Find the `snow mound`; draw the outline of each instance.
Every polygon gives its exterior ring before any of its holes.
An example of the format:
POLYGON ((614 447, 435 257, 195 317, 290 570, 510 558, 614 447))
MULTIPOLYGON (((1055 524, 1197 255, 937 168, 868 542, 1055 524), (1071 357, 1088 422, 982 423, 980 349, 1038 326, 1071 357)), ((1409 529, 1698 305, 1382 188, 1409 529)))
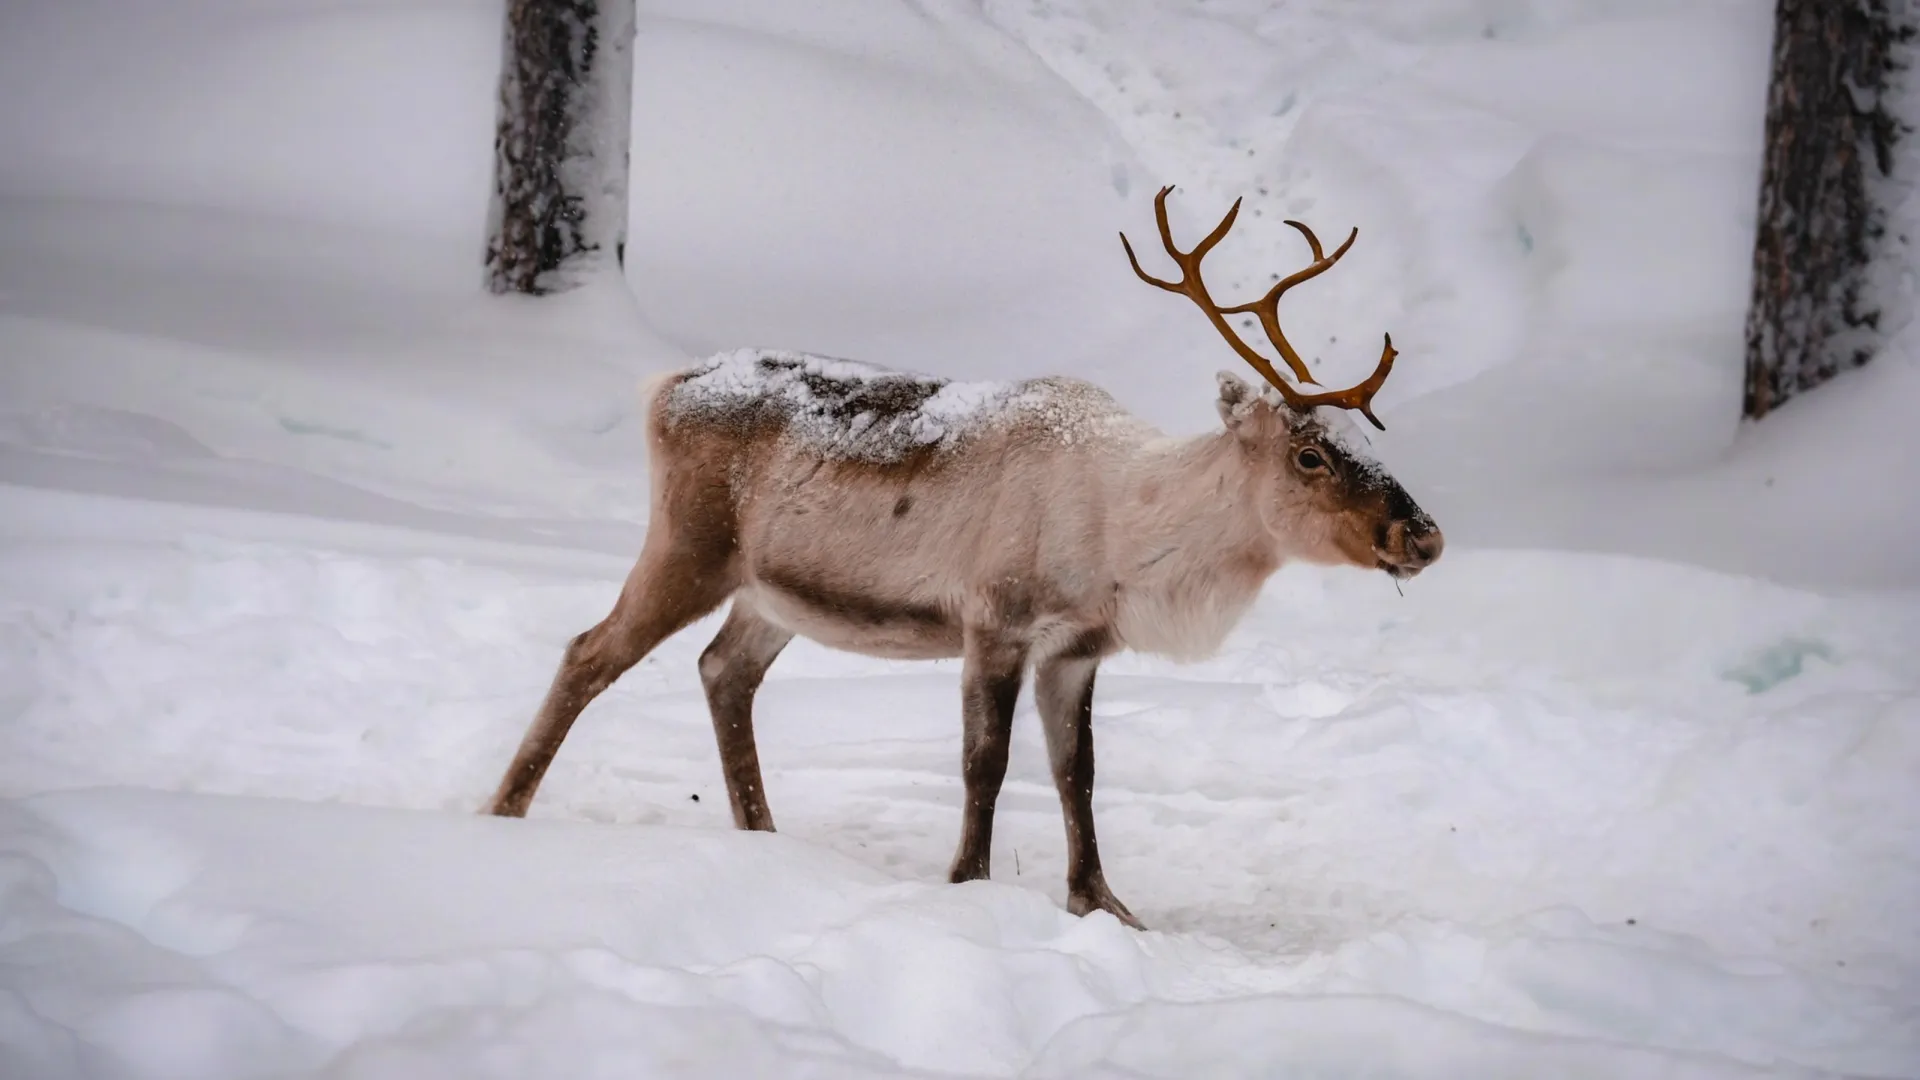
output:
MULTIPOLYGON (((1797 979, 1767 965, 1726 965, 1561 916, 1484 939, 1441 926, 1380 935, 1334 954, 1260 966, 1216 940, 1127 931, 1108 915, 1074 919, 1031 891, 984 882, 958 887, 902 883, 784 836, 496 819, 263 800, 93 790, 0 805, 0 882, 9 915, 0 954, 0 1060, 20 1076, 203 1077, 608 1076, 1231 1076, 1316 1074, 1798 1077, 1813 1071, 1741 1052, 1741 1042, 1818 1020, 1843 1002, 1870 1013, 1891 1003, 1871 991, 1797 979), (1465 1006, 1507 1015, 1484 1021, 1406 999, 1437 982, 1475 987, 1465 1006), (1578 1001, 1601 1028, 1561 1020, 1578 1001)), ((1828 1021, 1826 1040, 1851 1034, 1828 1021)))

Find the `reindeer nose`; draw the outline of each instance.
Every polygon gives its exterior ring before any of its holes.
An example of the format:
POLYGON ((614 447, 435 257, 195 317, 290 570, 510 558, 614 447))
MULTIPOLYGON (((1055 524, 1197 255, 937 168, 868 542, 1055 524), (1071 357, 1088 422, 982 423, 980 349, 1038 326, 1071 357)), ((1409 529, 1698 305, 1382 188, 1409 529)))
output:
POLYGON ((1392 522, 1388 529, 1386 549, 1402 568, 1408 570, 1420 570, 1431 564, 1439 558, 1444 547, 1443 535, 1439 529, 1429 523, 1413 520, 1403 519, 1392 522))
POLYGON ((1418 565, 1423 567, 1431 564, 1439 558, 1444 548, 1443 534, 1436 526, 1408 535, 1408 553, 1418 560, 1418 565))

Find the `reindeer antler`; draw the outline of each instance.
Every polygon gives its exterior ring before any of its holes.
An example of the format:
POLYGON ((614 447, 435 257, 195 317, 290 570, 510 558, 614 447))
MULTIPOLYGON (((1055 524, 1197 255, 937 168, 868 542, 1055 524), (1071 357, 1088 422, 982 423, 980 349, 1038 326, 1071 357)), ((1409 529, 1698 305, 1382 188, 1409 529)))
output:
POLYGON ((1210 296, 1200 274, 1200 261, 1229 233, 1242 203, 1238 198, 1217 226, 1189 251, 1180 252, 1172 236, 1165 202, 1173 186, 1162 187, 1155 198, 1155 214, 1164 248, 1181 271, 1181 279, 1174 283, 1148 275, 1142 268, 1123 231, 1120 235, 1133 271, 1144 281, 1161 289, 1185 295, 1197 305, 1237 354, 1276 388, 1292 408, 1304 409, 1327 405, 1358 411, 1382 431, 1385 425, 1371 412, 1371 401, 1390 373, 1396 353, 1387 334, 1382 355, 1373 373, 1359 384, 1342 390, 1305 395, 1286 382, 1270 361, 1247 344, 1232 328, 1225 316, 1236 314, 1254 314, 1283 360, 1302 384, 1319 385, 1283 333, 1278 320, 1278 302, 1287 289, 1321 274, 1339 260, 1357 239, 1357 227, 1331 255, 1325 254, 1317 236, 1304 224, 1288 219, 1286 223, 1303 233, 1315 259, 1310 265, 1276 282, 1263 297, 1248 303, 1222 309, 1210 296))

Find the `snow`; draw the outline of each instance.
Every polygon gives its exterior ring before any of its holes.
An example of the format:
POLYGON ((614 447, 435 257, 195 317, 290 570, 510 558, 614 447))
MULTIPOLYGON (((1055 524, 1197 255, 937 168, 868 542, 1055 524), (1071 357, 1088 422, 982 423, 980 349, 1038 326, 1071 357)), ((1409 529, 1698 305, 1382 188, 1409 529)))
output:
POLYGON ((117 0, 33 0, 0 16, 0 1070, 6 1077, 827 1076, 1920 1076, 1920 544, 1920 350, 1911 266, 1890 275, 1884 354, 1754 426, 1737 425, 1741 322, 1770 7, 1748 0, 1387 3, 1260 0, 779 5, 651 0, 640 8, 628 278, 533 302, 479 292, 501 8, 495 3, 188 0, 159 13, 117 0), (733 831, 695 661, 718 615, 671 639, 583 714, 524 822, 478 816, 570 638, 606 613, 643 537, 648 481, 636 387, 645 377, 755 343, 947 379, 934 427, 980 415, 985 385, 1055 373, 1091 380, 1169 434, 1210 429, 1225 350, 1186 304, 1135 281, 1114 235, 1152 236, 1151 192, 1172 181, 1176 234, 1193 237, 1243 194, 1242 223, 1208 263, 1223 301, 1302 264, 1305 245, 1281 218, 1362 236, 1338 267, 1287 298, 1288 333, 1330 386, 1364 375, 1383 329, 1403 352, 1364 440, 1447 532, 1448 554, 1398 595, 1378 574, 1286 568, 1216 658, 1188 666, 1129 655, 1105 663, 1096 697, 1097 814, 1108 881, 1152 931, 1064 913, 1064 836, 1031 701, 1020 700, 990 882, 942 883, 960 819, 958 664, 869 660, 796 641, 769 674, 756 717, 776 836, 733 831))
MULTIPOLYGON (((1106 915, 1077 920, 1031 889, 986 882, 955 888, 905 880, 780 834, 738 837, 710 828, 617 829, 575 822, 506 823, 473 817, 297 802, 123 791, 41 796, 6 809, 9 908, 32 920, 9 948, 33 972, 31 1011, 71 1035, 14 1047, 16 1063, 57 1070, 69 1048, 103 1072, 139 1075, 243 1075, 326 1065, 334 1076, 541 1075, 939 1075, 1005 1073, 1031 1062, 1033 1075, 1227 1075, 1226 1065, 1426 1075, 1766 1075, 1712 1055, 1715 1045, 1844 1006, 1872 1015, 1879 995, 1846 986, 1809 987, 1758 964, 1729 965, 1678 942, 1596 926, 1573 912, 1544 913, 1477 938, 1421 924, 1376 933, 1320 957, 1265 966, 1198 936, 1134 935, 1106 915), (1462 1007, 1507 1016, 1563 1034, 1552 1039, 1461 1016, 1462 1007), (1660 1052, 1608 1044, 1618 1031, 1706 1049, 1660 1052), (1571 1006, 1612 1017, 1611 1030, 1567 1018, 1571 1006)), ((1844 1039, 1855 1024, 1839 1023, 1819 1035, 1844 1039)))
POLYGON ((775 350, 745 349, 718 354, 688 368, 688 375, 666 389, 666 416, 671 420, 687 414, 732 419, 744 427, 748 418, 769 406, 778 412, 783 430, 828 457, 870 461, 898 461, 916 448, 948 445, 1019 405, 1031 392, 1017 384, 951 381, 855 361, 775 350))

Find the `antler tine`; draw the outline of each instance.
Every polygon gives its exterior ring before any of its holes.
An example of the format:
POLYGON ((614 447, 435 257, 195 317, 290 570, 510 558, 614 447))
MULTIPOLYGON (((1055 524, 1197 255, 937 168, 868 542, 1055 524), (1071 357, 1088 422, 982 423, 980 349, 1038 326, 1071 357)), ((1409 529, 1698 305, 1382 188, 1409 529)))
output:
POLYGON ((1284 219, 1284 223, 1301 232, 1309 245, 1315 262, 1321 261, 1324 257, 1323 249, 1315 233, 1306 225, 1299 221, 1291 219, 1284 219))
POLYGON ((1325 255, 1316 235, 1306 224, 1288 218, 1285 223, 1300 231, 1309 244, 1315 262, 1280 282, 1280 293, 1294 285, 1319 275, 1339 260, 1352 246, 1357 239, 1357 226, 1352 228, 1347 239, 1329 256, 1325 255))
POLYGON ((1288 399, 1295 408, 1311 408, 1323 405, 1331 405, 1359 412, 1378 429, 1385 430, 1385 426, 1373 413, 1370 406, 1374 396, 1383 385, 1392 369, 1397 350, 1392 346, 1390 334, 1385 334, 1382 355, 1373 372, 1362 382, 1346 389, 1310 395, 1293 395, 1288 399))
POLYGON ((1154 277, 1146 272, 1141 266, 1124 232, 1120 235, 1131 267, 1138 277, 1150 284, 1165 290, 1184 294, 1186 290, 1178 284, 1154 277))
POLYGON ((1310 265, 1278 281, 1260 299, 1222 310, 1226 314, 1252 314, 1256 316, 1268 338, 1299 381, 1307 385, 1318 385, 1298 353, 1287 339, 1278 319, 1278 302, 1287 290, 1326 271, 1346 253, 1357 239, 1357 227, 1351 230, 1349 236, 1331 256, 1326 255, 1316 235, 1303 223, 1289 219, 1285 223, 1302 232, 1315 259, 1310 265))
POLYGON ((1154 201, 1157 226, 1165 249, 1182 272, 1182 281, 1171 282, 1151 276, 1143 270, 1124 231, 1120 235, 1131 265, 1137 276, 1157 287, 1199 299, 1206 294, 1198 273, 1199 263, 1226 235, 1236 219, 1241 202, 1238 198, 1217 226, 1190 251, 1182 253, 1173 238, 1165 200, 1173 189, 1171 185, 1159 190, 1154 201), (1196 288, 1200 295, 1195 297, 1196 288))
MULTIPOLYGON (((1199 262, 1227 235, 1237 218, 1243 199, 1238 197, 1213 230, 1197 244, 1184 258, 1184 262, 1192 265, 1196 279, 1199 262)), ((1164 187, 1156 200, 1157 218, 1163 239, 1170 252, 1175 250, 1165 209, 1165 195, 1172 190, 1164 187)))
MULTIPOLYGON (((1138 277, 1150 284, 1165 290, 1185 294, 1186 290, 1181 283, 1176 283, 1153 277, 1143 269, 1125 233, 1121 230, 1120 237, 1131 267, 1138 277)), ((1164 245, 1179 266, 1179 254, 1171 239, 1165 208, 1165 200, 1172 187, 1167 185, 1160 190, 1155 199, 1156 218, 1159 224, 1164 245)), ((1183 275, 1186 268, 1182 265, 1183 275)))

